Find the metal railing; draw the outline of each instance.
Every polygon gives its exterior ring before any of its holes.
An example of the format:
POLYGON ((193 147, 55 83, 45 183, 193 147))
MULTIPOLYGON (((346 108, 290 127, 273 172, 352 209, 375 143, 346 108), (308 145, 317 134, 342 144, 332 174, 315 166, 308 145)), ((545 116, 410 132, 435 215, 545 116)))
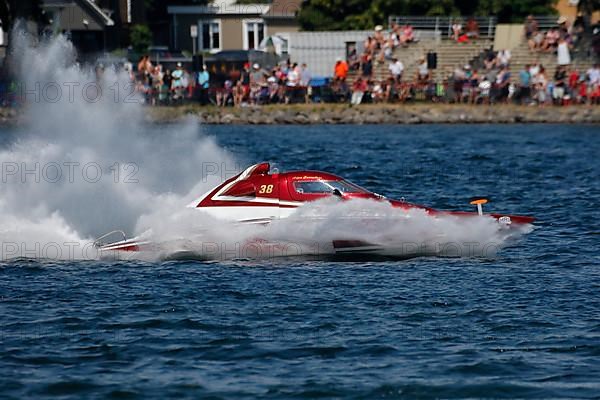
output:
POLYGON ((557 21, 559 17, 554 15, 550 16, 534 16, 534 20, 536 21, 538 25, 538 29, 542 31, 546 31, 550 29, 550 28, 554 28, 558 26, 558 25, 557 21))
MULTIPOLYGON (((410 24, 415 30, 426 31, 432 31, 441 36, 450 37, 452 34, 452 25, 457 21, 461 22, 464 30, 466 23, 471 17, 432 17, 410 16, 390 16, 388 20, 389 27, 394 23, 400 25, 410 24)), ((494 37, 497 23, 497 17, 472 17, 477 22, 479 29, 479 37, 492 39, 494 37)))

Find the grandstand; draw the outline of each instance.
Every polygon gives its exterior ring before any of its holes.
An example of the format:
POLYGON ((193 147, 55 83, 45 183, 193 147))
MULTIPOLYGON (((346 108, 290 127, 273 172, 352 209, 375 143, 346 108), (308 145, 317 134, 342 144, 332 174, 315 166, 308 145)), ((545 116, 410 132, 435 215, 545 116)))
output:
MULTIPOLYGON (((464 24, 467 18, 463 17, 421 17, 391 16, 388 20, 390 25, 395 24, 403 25, 408 24, 412 25, 415 30, 418 40, 407 47, 399 47, 395 49, 393 55, 403 62, 405 68, 403 80, 412 81, 416 75, 419 58, 430 52, 435 52, 437 56, 437 68, 432 71, 432 79, 439 82, 450 76, 455 68, 466 64, 477 65, 487 51, 493 48, 497 25, 495 17, 474 17, 479 27, 479 38, 470 40, 466 43, 458 43, 450 38, 454 21, 460 21, 464 24)), ((538 53, 530 51, 523 37, 516 46, 510 48, 512 56, 510 67, 513 72, 512 79, 518 79, 517 72, 525 66, 537 60, 545 67, 548 77, 552 77, 557 67, 557 56, 552 53, 538 53)), ((594 60, 586 50, 586 40, 572 52, 572 67, 584 72, 593 65, 594 60)), ((545 31, 557 25, 557 16, 536 16, 536 20, 540 30, 545 31)), ((388 62, 381 64, 374 63, 373 72, 373 79, 378 80, 385 79, 389 76, 388 62)), ((361 72, 355 71, 349 75, 350 82, 361 72)))

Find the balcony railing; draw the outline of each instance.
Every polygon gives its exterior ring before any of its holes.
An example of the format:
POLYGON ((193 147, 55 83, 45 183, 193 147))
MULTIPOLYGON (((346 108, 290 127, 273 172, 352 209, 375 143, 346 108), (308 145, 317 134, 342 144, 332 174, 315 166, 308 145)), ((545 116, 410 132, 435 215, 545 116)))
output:
MULTIPOLYGON (((410 24, 415 30, 426 31, 431 31, 435 33, 435 36, 448 37, 452 36, 452 26, 456 21, 460 21, 464 30, 466 23, 471 17, 432 17, 410 16, 390 16, 388 19, 389 26, 393 23, 400 25, 410 24)), ((473 17, 477 23, 479 28, 479 37, 493 39, 495 32, 497 21, 496 17, 473 17)))

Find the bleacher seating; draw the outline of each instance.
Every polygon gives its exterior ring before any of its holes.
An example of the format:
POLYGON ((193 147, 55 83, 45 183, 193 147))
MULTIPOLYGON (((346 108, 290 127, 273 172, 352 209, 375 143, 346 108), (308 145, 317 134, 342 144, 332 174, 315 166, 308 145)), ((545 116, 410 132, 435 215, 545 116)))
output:
MULTIPOLYGON (((455 68, 469 62, 478 56, 482 52, 490 48, 493 43, 491 39, 482 39, 472 40, 467 43, 457 43, 452 40, 422 39, 415 43, 411 43, 408 47, 400 47, 394 50, 394 55, 404 64, 405 70, 403 75, 405 80, 413 80, 416 75, 418 64, 420 57, 424 56, 429 52, 437 52, 437 68, 432 71, 432 78, 440 81, 448 77, 455 68)), ((389 75, 388 67, 389 63, 387 60, 384 64, 375 64, 373 70, 373 79, 378 80, 386 79, 389 75)), ((358 72, 352 72, 349 76, 349 82, 353 81, 358 72)))
MULTIPOLYGON (((557 56, 553 53, 541 53, 531 52, 525 40, 519 45, 511 50, 511 61, 510 66, 512 71, 511 78, 513 82, 518 82, 518 72, 524 68, 526 64, 530 64, 537 61, 545 68, 547 77, 551 79, 553 77, 557 67, 557 56)), ((584 72, 591 68, 594 63, 593 59, 586 57, 580 57, 574 56, 572 59, 572 63, 569 68, 577 68, 580 72, 584 72)))
MULTIPOLYGON (((455 68, 482 58, 486 51, 492 47, 497 24, 496 17, 474 17, 478 24, 480 35, 478 39, 471 40, 467 43, 457 43, 450 38, 452 23, 458 19, 464 25, 468 19, 467 17, 432 17, 392 16, 388 18, 390 24, 395 23, 400 25, 411 24, 415 30, 415 35, 419 40, 406 46, 395 49, 394 54, 405 65, 404 80, 412 81, 416 75, 419 58, 430 52, 437 52, 437 69, 432 71, 432 78, 437 81, 441 81, 449 76, 455 68)), ((557 64, 557 56, 552 53, 533 53, 529 49, 524 39, 518 46, 511 50, 512 58, 510 65, 512 72, 512 80, 518 79, 518 71, 527 64, 538 60, 546 68, 547 76, 552 77, 555 72, 557 64)), ((572 50, 573 67, 585 72, 595 61, 572 50)), ((557 27, 558 16, 534 16, 538 24, 540 30, 545 31, 553 27, 557 27)), ((375 63, 373 69, 373 79, 378 80, 386 79, 389 75, 388 67, 389 61, 382 64, 375 63)), ((359 71, 350 72, 349 79, 351 83, 359 71)))
MULTIPOLYGON (((552 78, 556 70, 557 64, 557 57, 555 53, 539 52, 534 52, 530 50, 526 41, 522 40, 520 44, 511 50, 511 68, 513 72, 511 78, 514 81, 518 80, 518 71, 522 70, 526 64, 530 64, 537 61, 545 67, 547 77, 552 78)), ((570 68, 575 68, 582 72, 587 71, 594 63, 594 59, 589 57, 584 41, 571 50, 572 63, 570 68)), ((550 29, 558 26, 557 22, 558 16, 533 16, 538 24, 538 29, 544 32, 550 29)))

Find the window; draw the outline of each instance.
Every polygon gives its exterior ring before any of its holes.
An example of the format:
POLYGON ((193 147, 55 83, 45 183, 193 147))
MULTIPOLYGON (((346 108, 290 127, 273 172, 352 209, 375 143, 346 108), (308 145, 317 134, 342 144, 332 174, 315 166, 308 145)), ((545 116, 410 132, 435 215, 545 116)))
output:
POLYGON ((220 40, 220 21, 216 20, 207 21, 198 21, 198 28, 199 36, 198 34, 199 48, 202 50, 214 51, 218 51, 221 49, 220 40))
POLYGON ((341 193, 368 193, 367 191, 349 182, 340 180, 341 181, 298 181, 294 182, 294 187, 297 192, 303 194, 328 194, 332 193, 334 189, 338 189, 341 193))
POLYGON ((258 48, 265 36, 265 28, 264 21, 260 20, 244 20, 244 49, 247 50, 254 49, 258 48))

